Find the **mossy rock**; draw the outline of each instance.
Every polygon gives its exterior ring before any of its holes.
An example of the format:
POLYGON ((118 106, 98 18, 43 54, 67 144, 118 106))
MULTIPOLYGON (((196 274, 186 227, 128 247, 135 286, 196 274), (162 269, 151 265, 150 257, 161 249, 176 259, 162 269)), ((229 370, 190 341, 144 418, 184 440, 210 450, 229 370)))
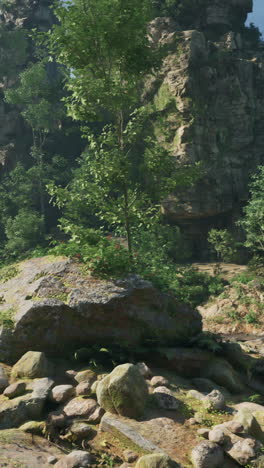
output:
POLYGON ((12 369, 11 376, 15 378, 29 378, 31 379, 44 377, 48 377, 51 375, 53 370, 51 365, 47 359, 44 353, 40 352, 29 351, 24 354, 18 362, 14 365, 12 369))
POLYGON ((39 435, 43 435, 44 431, 45 431, 46 425, 44 421, 29 421, 18 428, 21 430, 27 433, 29 433, 39 435))
POLYGON ((146 382, 140 373, 137 367, 131 364, 124 364, 119 366, 118 366, 106 377, 98 383, 96 390, 97 397, 99 405, 106 411, 128 417, 133 418, 137 418, 141 416, 145 408, 148 395, 148 390, 146 382))
POLYGON ((178 468, 179 466, 176 462, 171 459, 168 455, 161 453, 153 453, 155 454, 146 455, 142 457, 137 461, 136 466, 135 468, 178 468))

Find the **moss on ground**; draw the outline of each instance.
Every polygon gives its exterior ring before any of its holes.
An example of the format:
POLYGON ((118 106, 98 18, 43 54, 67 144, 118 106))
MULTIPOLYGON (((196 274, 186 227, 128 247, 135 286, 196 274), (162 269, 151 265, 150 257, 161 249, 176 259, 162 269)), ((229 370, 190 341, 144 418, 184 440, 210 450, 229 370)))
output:
POLYGON ((0 325, 5 327, 6 328, 13 329, 14 327, 14 317, 16 313, 16 310, 13 308, 11 308, 7 310, 0 311, 0 325))
POLYGON ((15 277, 19 274, 19 269, 17 265, 15 264, 11 265, 5 266, 0 269, 0 284, 3 283, 4 283, 15 277))

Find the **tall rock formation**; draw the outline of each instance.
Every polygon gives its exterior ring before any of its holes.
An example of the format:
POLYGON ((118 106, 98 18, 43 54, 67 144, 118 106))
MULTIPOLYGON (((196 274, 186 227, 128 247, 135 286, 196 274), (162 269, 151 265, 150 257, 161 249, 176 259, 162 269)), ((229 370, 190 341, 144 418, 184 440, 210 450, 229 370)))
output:
POLYGON ((201 161, 205 169, 205 174, 195 188, 182 191, 178 196, 171 196, 164 205, 170 221, 180 225, 192 242, 195 251, 195 242, 199 243, 205 239, 208 231, 213 226, 229 226, 241 209, 248 196, 248 184, 250 175, 260 163, 264 164, 264 43, 253 44, 243 32, 243 26, 248 13, 252 10, 252 0, 195 0, 192 8, 200 4, 200 8, 196 16, 186 16, 190 26, 186 30, 186 17, 182 16, 178 24, 174 19, 167 17, 156 18, 151 24, 150 29, 151 40, 162 45, 166 53, 161 70, 147 85, 146 97, 156 105, 157 118, 154 130, 158 138, 171 150, 177 164, 192 164, 201 161), (159 124, 162 120, 166 131, 162 132, 159 124))

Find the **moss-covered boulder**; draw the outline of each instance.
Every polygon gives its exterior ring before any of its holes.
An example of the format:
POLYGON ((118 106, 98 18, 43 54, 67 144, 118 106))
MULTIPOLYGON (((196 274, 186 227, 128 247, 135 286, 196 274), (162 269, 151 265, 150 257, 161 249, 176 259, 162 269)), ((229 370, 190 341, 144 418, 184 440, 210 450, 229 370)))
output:
MULTIPOLYGON (((245 407, 240 408, 236 415, 235 414, 234 420, 242 424, 245 432, 249 434, 258 440, 264 443, 264 409, 255 411, 250 410, 250 405, 249 408, 245 407)), ((257 406, 262 407, 259 405, 255 405, 257 406)))
POLYGON ((137 367, 131 364, 118 365, 107 377, 100 381, 96 389, 97 398, 99 404, 104 410, 114 414, 118 414, 124 416, 132 418, 137 418, 141 416, 145 407, 148 394, 148 387, 143 377, 140 373, 137 367))
POLYGON ((49 377, 52 373, 52 366, 46 358, 45 354, 41 352, 28 351, 27 353, 23 355, 17 363, 13 366, 11 374, 13 378, 29 378, 31 379, 41 377, 49 377))
POLYGON ((108 280, 104 279, 95 281, 83 271, 81 265, 66 258, 60 260, 49 256, 20 262, 18 275, 0 286, 0 295, 2 299, 0 306, 0 315, 12 311, 12 326, 4 326, 0 334, 0 361, 14 363, 28 350, 43 351, 48 356, 63 356, 71 351, 78 361, 89 362, 91 349, 83 347, 88 344, 105 347, 115 344, 137 346, 149 339, 166 346, 184 343, 190 338, 200 333, 202 328, 202 323, 200 313, 187 304, 180 303, 176 298, 157 289, 149 282, 133 274, 122 280, 108 280))
POLYGON ((257 411, 253 413, 253 415, 256 421, 256 426, 255 437, 259 440, 264 443, 264 411, 257 411))
POLYGON ((136 466, 135 468, 176 468, 180 466, 167 455, 163 453, 153 453, 155 454, 146 455, 142 457, 137 461, 136 466))
POLYGON ((45 431, 46 425, 44 421, 29 421, 25 423, 24 423, 19 429, 24 432, 38 435, 43 435, 44 431, 45 431))

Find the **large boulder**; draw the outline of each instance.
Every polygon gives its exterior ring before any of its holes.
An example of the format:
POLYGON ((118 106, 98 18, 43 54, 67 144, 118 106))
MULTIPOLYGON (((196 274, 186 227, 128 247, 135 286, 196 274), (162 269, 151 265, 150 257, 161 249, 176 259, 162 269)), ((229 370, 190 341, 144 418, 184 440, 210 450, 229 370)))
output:
POLYGON ((46 358, 44 352, 39 352, 29 351, 23 355, 19 361, 13 366, 11 374, 13 378, 29 378, 31 379, 39 377, 48 377, 52 372, 52 366, 46 358))
POLYGON ((191 460, 194 468, 222 468, 224 464, 224 453, 221 447, 215 443, 208 441, 203 441, 192 450, 191 455, 191 460))
POLYGON ((137 366, 130 364, 124 364, 117 367, 97 385, 96 392, 99 405, 106 411, 128 417, 133 418, 137 418, 141 416, 145 407, 148 394, 148 387, 137 366))
POLYGON ((30 349, 56 355, 87 346, 99 343, 104 346, 114 343, 137 345, 150 338, 161 344, 184 343, 189 338, 199 333, 202 327, 200 314, 188 305, 178 302, 176 298, 164 293, 153 287, 151 283, 133 275, 125 280, 94 280, 82 272, 80 265, 66 259, 62 260, 46 257, 21 262, 19 274, 0 286, 0 292, 4 302, 0 304, 0 311, 17 310, 12 317, 14 327, 0 331, 0 360, 15 360, 30 349))
POLYGON ((238 422, 239 423, 244 427, 244 431, 254 437, 263 442, 264 442, 264 430, 263 425, 261 428, 261 420, 263 421, 264 416, 264 412, 260 411, 254 412, 244 407, 245 408, 241 407, 234 417, 234 421, 238 422))
POLYGON ((208 365, 204 371, 204 376, 215 381, 219 385, 226 388, 233 393, 241 393, 244 388, 242 383, 238 375, 232 367, 228 362, 222 359, 213 359, 208 365))
POLYGON ((3 396, 0 397, 0 429, 7 429, 17 427, 28 421, 39 419, 42 415, 44 406, 50 391, 54 383, 51 379, 44 378, 42 379, 36 379, 33 383, 32 392, 9 400, 3 396))

